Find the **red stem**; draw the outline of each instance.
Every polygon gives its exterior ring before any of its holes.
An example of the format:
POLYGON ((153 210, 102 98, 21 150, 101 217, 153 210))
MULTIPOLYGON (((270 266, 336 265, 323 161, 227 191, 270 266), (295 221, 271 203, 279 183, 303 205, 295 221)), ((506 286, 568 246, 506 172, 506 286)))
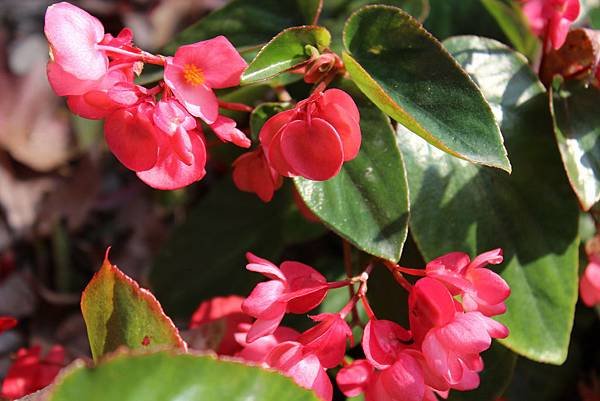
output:
POLYGON ((219 100, 218 103, 219 103, 219 107, 225 109, 235 111, 247 112, 251 112, 255 109, 254 108, 245 104, 240 103, 226 102, 219 100))

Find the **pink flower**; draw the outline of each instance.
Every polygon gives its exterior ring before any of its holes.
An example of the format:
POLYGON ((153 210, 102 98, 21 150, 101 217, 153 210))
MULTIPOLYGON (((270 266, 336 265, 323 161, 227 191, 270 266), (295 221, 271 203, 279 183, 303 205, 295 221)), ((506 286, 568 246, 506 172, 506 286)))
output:
POLYGON ((390 401, 423 401, 426 387, 423 369, 418 361, 411 352, 404 351, 399 354, 393 365, 381 372, 374 385, 373 390, 373 401, 385 400, 390 401))
POLYGON ((348 338, 352 338, 352 331, 344 319, 337 313, 325 313, 310 317, 311 319, 320 323, 301 334, 297 341, 305 346, 306 350, 315 354, 325 368, 332 368, 336 366, 343 360, 346 350, 346 343, 348 338))
POLYGON ((250 343, 263 336, 273 333, 281 321, 285 313, 306 313, 320 304, 326 295, 328 287, 325 277, 308 265, 292 261, 282 262, 280 269, 267 260, 257 257, 251 253, 247 253, 248 264, 246 268, 251 271, 259 272, 272 280, 259 283, 242 305, 242 310, 249 315, 257 319, 252 326, 247 335, 247 341, 250 343))
POLYGON ((580 280, 580 286, 579 290, 581 299, 585 305, 592 307, 600 303, 600 261, 595 255, 588 254, 589 262, 580 280))
POLYGON ((218 332, 219 336, 219 341, 215 350, 220 355, 232 355, 241 350, 242 346, 237 343, 234 336, 238 329, 238 326, 243 323, 250 323, 252 319, 241 311, 241 306, 244 298, 239 296, 232 295, 227 297, 216 297, 208 300, 201 303, 192 316, 189 327, 191 329, 206 328, 207 331, 218 332))
POLYGON ((559 49, 565 42, 570 26, 578 18, 580 11, 580 4, 579 0, 523 0, 523 11, 528 20, 530 27, 535 34, 549 39, 554 49, 559 49))
POLYGON ((355 397, 363 393, 367 393, 370 387, 375 380, 376 373, 372 365, 366 360, 354 360, 351 364, 340 369, 336 377, 336 381, 341 391, 348 397, 355 397))
POLYGON ((230 142, 234 144, 243 148, 249 148, 251 144, 250 140, 243 132, 236 128, 236 123, 233 119, 220 115, 219 115, 213 124, 209 124, 214 133, 224 142, 230 142))
POLYGON ((321 364, 318 357, 309 351, 300 343, 293 341, 288 341, 280 344, 273 348, 266 359, 266 363, 271 367, 290 377, 300 386, 308 389, 312 389, 321 400, 330 401, 333 396, 333 390, 331 382, 325 370, 321 364))
POLYGON ((313 180, 322 181, 333 177, 339 172, 344 161, 352 160, 357 156, 361 142, 358 107, 347 93, 338 89, 331 89, 321 92, 312 94, 309 98, 298 103, 294 109, 282 112, 270 118, 263 126, 259 134, 259 138, 269 162, 274 169, 284 176, 301 176, 313 180))
POLYGON ((412 338, 411 333, 393 321, 371 319, 365 327, 362 340, 362 346, 366 357, 373 366, 379 369, 384 369, 388 368, 394 364, 402 351, 408 347, 409 342, 412 338))
POLYGON ((444 285, 439 281, 432 278, 425 277, 417 281, 410 294, 409 299, 409 317, 411 330, 416 343, 420 345, 431 328, 444 326, 452 321, 457 310, 457 306, 454 301, 452 295, 444 285))
POLYGON ((255 193, 263 202, 269 202, 273 197, 275 191, 282 185, 283 181, 282 177, 273 169, 269 165, 265 157, 262 147, 257 148, 259 149, 243 154, 234 161, 232 177, 237 188, 243 191, 255 193))
POLYGON ((251 326, 250 324, 241 324, 238 328, 240 331, 235 334, 235 340, 244 348, 236 354, 236 356, 251 362, 261 363, 265 361, 266 357, 273 348, 283 342, 290 341, 296 341, 300 334, 297 330, 283 326, 277 327, 273 333, 259 338, 252 343, 248 343, 246 340, 247 334, 251 326))
POLYGON ((50 384, 65 364, 65 354, 64 350, 61 346, 55 345, 45 356, 41 356, 41 349, 38 345, 28 349, 22 348, 17 352, 16 359, 9 368, 3 383, 0 396, 11 399, 18 399, 43 388, 50 384))
POLYGON ((486 268, 487 264, 498 264, 503 262, 502 250, 498 248, 484 253, 478 256, 471 262, 467 254, 458 252, 449 253, 428 263, 426 267, 426 275, 441 281, 448 287, 452 295, 462 295, 462 305, 466 311, 479 311, 488 317, 504 313, 507 309, 504 302, 510 294, 510 289, 507 283, 496 273, 486 268))
POLYGON ((9 330, 13 328, 17 325, 17 320, 11 317, 8 317, 0 316, 0 334, 5 331, 9 330))
POLYGON ((48 65, 48 74, 50 83, 59 96, 84 94, 99 80, 108 72, 108 58, 104 51, 97 47, 104 38, 104 28, 98 20, 83 10, 66 2, 61 2, 48 7, 45 17, 44 33, 49 42, 51 59, 48 65))
POLYGON ((223 35, 212 39, 180 47, 172 58, 168 58, 165 68, 164 79, 166 83, 178 99, 192 115, 202 118, 208 124, 213 124, 218 118, 218 101, 212 89, 224 88, 239 85, 241 74, 246 67, 246 63, 233 46, 223 35))

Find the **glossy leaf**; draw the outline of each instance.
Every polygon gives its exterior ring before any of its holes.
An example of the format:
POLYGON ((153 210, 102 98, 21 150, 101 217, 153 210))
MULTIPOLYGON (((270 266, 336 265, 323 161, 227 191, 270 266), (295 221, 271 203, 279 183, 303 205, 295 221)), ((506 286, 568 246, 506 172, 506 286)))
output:
POLYGON ((247 68, 242 75, 241 80, 241 84, 248 84, 266 80, 286 71, 293 69, 310 58, 310 53, 307 51, 306 46, 311 46, 321 51, 328 47, 331 41, 331 36, 325 28, 316 26, 302 26, 285 29, 264 46, 247 68))
POLYGON ((319 401, 313 393, 298 386, 290 379, 272 371, 231 361, 218 360, 214 357, 160 352, 160 353, 140 355, 118 355, 93 368, 87 368, 80 362, 75 362, 70 369, 60 376, 47 401, 105 401, 109 400, 130 401, 176 401, 220 400, 235 401, 255 400, 268 401, 319 401))
POLYGON ((510 285, 512 293, 507 302, 508 312, 498 318, 510 328, 510 336, 501 342, 517 353, 538 361, 560 365, 566 358, 577 296, 578 208, 567 182, 552 137, 545 90, 522 57, 498 42, 478 37, 458 37, 444 43, 480 86, 493 108, 504 134, 515 167, 512 176, 492 169, 472 165, 441 152, 404 129, 399 129, 398 139, 406 161, 411 197, 411 229, 416 242, 428 261, 449 251, 464 251, 473 255, 498 247, 503 248, 505 261, 499 268, 503 277, 510 285))
POLYGON ((489 12, 495 19, 515 48, 517 50, 530 58, 534 57, 537 50, 539 41, 529 28, 526 18, 522 11, 521 4, 512 0, 482 0, 483 4, 489 12))
POLYGON ((551 104, 553 115, 555 133, 562 159, 572 187, 577 195, 584 210, 589 210, 600 198, 600 106, 600 90, 592 86, 585 87, 582 83, 572 82, 553 92, 551 104))
POLYGON ((158 301, 150 292, 140 287, 136 282, 110 263, 107 256, 102 266, 92 279, 82 294, 81 307, 86 326, 93 358, 97 361, 106 354, 114 351, 123 346, 133 349, 143 348, 153 346, 168 346, 185 349, 185 344, 171 320, 164 313, 158 301))
POLYGON ((367 6, 352 15, 347 22, 344 31, 344 43, 346 50, 343 56, 346 67, 355 83, 381 110, 438 148, 455 156, 477 163, 495 167, 510 171, 510 166, 499 129, 489 106, 478 88, 435 38, 425 31, 417 21, 398 8, 385 6, 367 6))
POLYGON ((368 253, 388 260, 397 261, 400 257, 407 232, 408 210, 408 201, 407 186, 402 159, 394 140, 394 133, 388 118, 381 112, 349 82, 345 82, 341 88, 352 95, 360 111, 360 125, 362 133, 362 143, 359 155, 353 160, 344 164, 339 174, 330 180, 322 182, 311 181, 303 178, 294 178, 296 187, 309 208, 331 229, 360 249, 368 253))
POLYGON ((153 290, 170 315, 187 318, 201 301, 214 296, 236 294, 247 295, 255 283, 256 276, 246 272, 245 268, 246 262, 245 253, 249 251, 268 259, 276 259, 283 247, 282 236, 286 206, 289 202, 284 193, 278 192, 272 202, 265 204, 254 195, 241 192, 228 180, 217 184, 192 210, 186 218, 185 222, 176 228, 156 259, 150 275, 150 280, 153 290))
POLYGON ((223 7, 211 13, 180 33, 171 44, 167 46, 167 53, 173 53, 181 45, 209 39, 219 35, 224 35, 237 47, 242 50, 261 45, 267 42, 283 29, 291 27, 312 24, 319 13, 322 5, 322 0, 233 0, 223 7))

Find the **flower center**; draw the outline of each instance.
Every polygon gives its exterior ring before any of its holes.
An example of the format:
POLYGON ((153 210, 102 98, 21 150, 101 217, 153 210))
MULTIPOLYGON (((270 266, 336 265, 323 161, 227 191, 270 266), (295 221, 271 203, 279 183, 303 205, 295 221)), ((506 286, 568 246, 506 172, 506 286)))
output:
POLYGON ((203 84, 205 80, 204 73, 200 68, 193 64, 184 64, 183 70, 184 78, 189 85, 195 86, 203 84))

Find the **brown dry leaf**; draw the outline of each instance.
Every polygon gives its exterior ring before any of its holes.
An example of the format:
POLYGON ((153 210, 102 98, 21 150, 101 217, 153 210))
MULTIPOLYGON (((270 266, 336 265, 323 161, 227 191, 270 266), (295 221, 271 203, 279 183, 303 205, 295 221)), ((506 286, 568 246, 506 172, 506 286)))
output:
POLYGON ((545 85, 549 85, 555 75, 560 75, 566 78, 577 78, 575 79, 587 78, 593 75, 600 60, 600 31, 580 28, 570 31, 567 37, 565 44, 558 50, 554 50, 547 54, 543 63, 540 73, 541 80, 545 85))

